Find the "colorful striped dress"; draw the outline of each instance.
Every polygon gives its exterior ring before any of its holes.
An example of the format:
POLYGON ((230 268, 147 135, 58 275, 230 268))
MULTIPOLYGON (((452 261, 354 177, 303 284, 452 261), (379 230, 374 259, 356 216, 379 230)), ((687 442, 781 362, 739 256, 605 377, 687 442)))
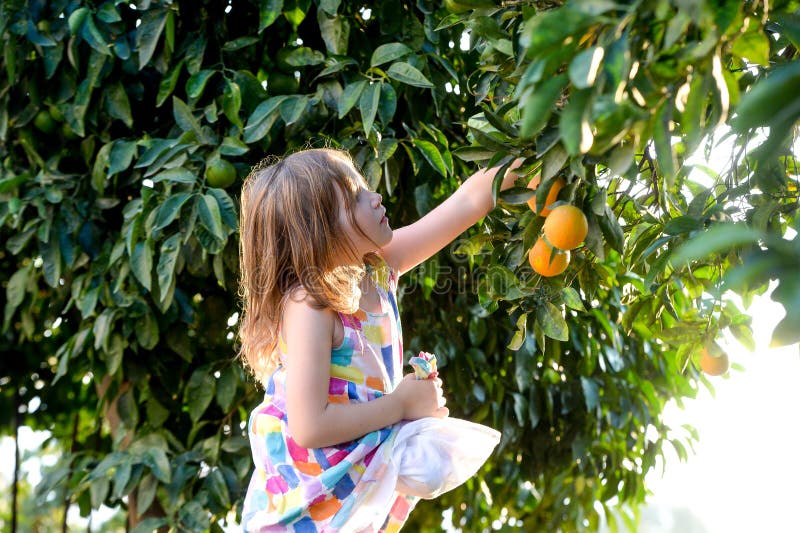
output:
MULTIPOLYGON (((403 423, 370 433, 356 440, 325 448, 307 449, 296 444, 289 431, 285 400, 286 373, 281 365, 265 383, 265 400, 251 412, 248 429, 255 468, 245 499, 242 520, 243 530, 249 532, 394 532, 400 529, 418 498, 399 494, 396 490, 396 479, 386 473, 394 440, 403 423)), ((371 313, 360 310, 351 315, 339 313, 344 329, 344 341, 332 350, 328 401, 344 403, 369 401, 393 390, 403 377, 403 355, 400 319, 396 300, 397 274, 385 264, 368 269, 380 296, 381 313, 371 313)), ((282 339, 279 348, 281 359, 289 357, 282 339)))

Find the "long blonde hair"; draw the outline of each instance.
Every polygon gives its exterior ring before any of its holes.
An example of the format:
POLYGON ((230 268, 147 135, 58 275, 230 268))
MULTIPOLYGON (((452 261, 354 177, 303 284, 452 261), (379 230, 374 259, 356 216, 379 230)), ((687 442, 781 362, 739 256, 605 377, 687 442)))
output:
MULTIPOLYGON (((281 159, 266 159, 254 167, 242 187, 240 222, 240 276, 239 295, 244 303, 239 332, 241 342, 240 357, 262 383, 279 363, 277 350, 284 299, 297 289, 302 288, 314 306, 350 314, 357 309, 360 296, 359 283, 364 274, 364 265, 337 266, 337 258, 354 257, 355 248, 342 229, 339 220, 340 209, 344 208, 351 225, 366 237, 356 221, 352 209, 358 189, 367 186, 363 177, 356 170, 347 152, 326 148, 300 151, 281 159)), ((367 263, 375 263, 376 256, 369 254, 362 259, 367 263)))

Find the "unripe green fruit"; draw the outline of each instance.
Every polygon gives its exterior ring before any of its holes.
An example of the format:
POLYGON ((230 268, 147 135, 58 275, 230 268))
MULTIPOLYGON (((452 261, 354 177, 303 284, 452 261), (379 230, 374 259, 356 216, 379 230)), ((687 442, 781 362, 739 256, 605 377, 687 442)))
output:
POLYGON ((213 187, 220 188, 226 188, 233 184, 237 176, 235 167, 229 162, 223 159, 217 159, 208 164, 205 171, 205 177, 208 184, 213 187))
POLYGON ((49 112, 45 110, 40 110, 37 114, 34 119, 34 124, 36 128, 43 132, 47 134, 52 134, 55 130, 55 123, 51 116, 49 112))

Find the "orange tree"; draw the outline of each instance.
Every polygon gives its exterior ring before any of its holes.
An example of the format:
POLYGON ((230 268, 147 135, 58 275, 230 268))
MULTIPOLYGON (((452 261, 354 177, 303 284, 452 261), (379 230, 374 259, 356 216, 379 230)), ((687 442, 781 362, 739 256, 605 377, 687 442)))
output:
POLYGON ((244 427, 260 393, 236 360, 237 190, 250 166, 263 157, 311 145, 334 144, 350 151, 372 185, 385 193, 395 225, 410 222, 450 193, 475 165, 503 165, 524 157, 519 186, 498 195, 498 208, 450 248, 406 276, 401 293, 407 349, 437 352, 454 415, 495 426, 504 436, 491 460, 474 480, 434 501, 421 503, 408 528, 437 530, 445 508, 468 530, 488 529, 495 519, 522 530, 592 530, 614 502, 637 504, 645 498, 644 477, 668 445, 684 457, 694 431, 668 429, 659 418, 667 400, 693 396, 706 379, 697 369, 703 348, 726 330, 752 347, 749 318, 724 296, 730 288, 747 299, 774 278, 780 282, 773 296, 788 310, 772 336, 776 345, 798 341, 800 286, 792 273, 800 254, 788 228, 796 227, 797 171, 792 149, 799 111, 798 2, 577 2, 411 1, 347 3, 335 0, 139 1, 10 0, 0 5, 0 159, 0 262, 4 295, 0 397, 4 433, 21 423, 49 430, 64 453, 36 489, 40 499, 78 506, 83 514, 103 504, 125 508, 131 528, 205 531, 239 509, 251 466, 244 427), (563 184, 556 200, 582 209, 589 231, 563 275, 545 279, 533 273, 526 258, 545 221, 528 208, 529 199, 542 211, 553 183, 563 184), (725 136, 725 169, 718 173, 688 158, 697 152, 719 158, 718 137, 725 136), (536 192, 525 186, 536 175, 536 192))

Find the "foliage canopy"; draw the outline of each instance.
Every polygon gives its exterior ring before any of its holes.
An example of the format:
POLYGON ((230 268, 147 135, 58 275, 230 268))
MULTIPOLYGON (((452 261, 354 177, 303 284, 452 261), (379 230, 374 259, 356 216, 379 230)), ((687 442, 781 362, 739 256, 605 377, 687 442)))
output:
POLYGON ((498 208, 452 247, 407 275, 401 301, 407 350, 437 352, 454 415, 495 426, 504 433, 499 449, 478 477, 413 513, 409 529, 438 530, 442 508, 473 530, 498 520, 528 530, 593 530, 615 501, 636 505, 645 498, 644 478, 668 444, 682 457, 696 436, 690 428, 676 432, 659 421, 665 401, 693 396, 705 378, 696 368, 702 350, 727 330, 748 347, 753 345, 748 316, 723 294, 730 289, 747 299, 778 279, 774 296, 788 311, 772 335, 776 345, 800 341, 800 279, 793 275, 800 256, 797 232, 798 174, 793 149, 800 106, 800 7, 797 2, 659 1, 496 2, 492 0, 364 2, 329 0, 139 1, 9 0, 0 5, 0 158, 0 264, 5 295, 0 378, 0 427, 10 433, 18 410, 27 426, 49 429, 65 453, 36 490, 41 498, 61 498, 86 513, 102 504, 128 507, 130 524, 142 531, 165 525, 188 531, 218 530, 217 521, 239 507, 251 467, 244 426, 259 393, 235 359, 237 252, 237 186, 262 156, 330 142, 351 152, 372 186, 384 192, 396 227, 424 215, 478 165, 507 165, 516 157, 526 158, 519 186, 498 195, 498 208), (541 210, 553 181, 566 182, 557 199, 583 209, 590 231, 563 276, 545 279, 533 273, 526 260, 544 222, 527 207, 532 196, 541 210), (728 167, 719 174, 691 158, 698 151, 717 159, 722 149, 714 134, 724 137, 728 167), (537 173, 541 183, 534 194, 524 185, 537 173), (26 410, 35 396, 42 401, 35 413, 26 410), (239 176, 228 188, 229 168, 239 176))

